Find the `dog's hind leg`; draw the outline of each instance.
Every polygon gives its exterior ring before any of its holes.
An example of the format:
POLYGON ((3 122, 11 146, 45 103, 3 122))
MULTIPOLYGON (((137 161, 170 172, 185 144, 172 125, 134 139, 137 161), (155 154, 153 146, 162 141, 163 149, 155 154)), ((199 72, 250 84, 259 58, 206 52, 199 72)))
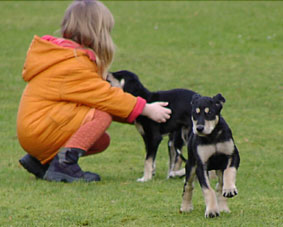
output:
POLYGON ((149 157, 145 160, 144 165, 144 173, 143 177, 137 179, 138 182, 145 182, 152 179, 154 169, 153 171, 153 168, 154 162, 152 157, 149 157))
POLYGON ((182 168, 182 163, 186 161, 182 155, 182 148, 186 142, 185 143, 182 133, 183 135, 183 129, 181 130, 176 131, 173 133, 169 134, 168 148, 169 152, 169 156, 170 160, 169 165, 168 177, 167 178, 179 177, 183 177, 185 174, 185 168, 182 168))
POLYGON ((168 147, 169 159, 169 163, 167 179, 169 178, 173 178, 175 176, 173 170, 174 172, 175 160, 177 156, 177 151, 175 150, 174 141, 174 134, 176 133, 171 133, 169 134, 168 147))
POLYGON ((216 191, 217 199, 220 213, 221 212, 225 212, 229 213, 230 211, 230 210, 227 203, 227 198, 222 195, 223 183, 223 171, 221 170, 217 170, 216 173, 218 177, 218 182, 216 186, 216 191))
POLYGON ((187 162, 186 161, 182 155, 182 149, 184 145, 187 145, 187 137, 186 132, 187 134, 187 129, 184 127, 183 127, 175 133, 174 140, 174 146, 177 154, 175 160, 174 169, 172 170, 176 171, 180 170, 182 166, 183 161, 185 162, 187 162))
POLYGON ((189 212, 194 209, 193 208, 192 200, 194 185, 195 173, 196 167, 191 165, 192 164, 187 164, 186 167, 186 181, 184 185, 183 196, 182 205, 181 203, 180 213, 185 212, 189 212))

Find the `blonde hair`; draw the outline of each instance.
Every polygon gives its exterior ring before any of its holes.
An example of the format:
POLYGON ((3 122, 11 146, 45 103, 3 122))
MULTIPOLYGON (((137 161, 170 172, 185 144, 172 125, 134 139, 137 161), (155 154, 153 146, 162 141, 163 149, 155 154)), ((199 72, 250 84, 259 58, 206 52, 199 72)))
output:
POLYGON ((114 25, 114 19, 111 13, 107 7, 102 3, 96 0, 77 0, 72 3, 67 9, 63 18, 61 26, 61 33, 63 38, 70 39, 82 45, 83 47, 92 49, 96 55, 96 63, 97 63, 99 72, 105 80, 107 72, 112 62, 114 55, 115 50, 115 46, 112 39, 110 34, 112 29, 114 25))

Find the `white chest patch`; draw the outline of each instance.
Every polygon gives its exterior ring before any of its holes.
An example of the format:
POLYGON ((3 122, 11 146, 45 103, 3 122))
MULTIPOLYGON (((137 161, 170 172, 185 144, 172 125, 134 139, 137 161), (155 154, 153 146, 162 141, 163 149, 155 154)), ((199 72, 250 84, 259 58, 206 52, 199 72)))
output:
POLYGON ((144 130, 141 124, 140 124, 135 121, 135 123, 134 123, 137 130, 141 135, 144 135, 144 133, 145 135, 144 130))
POLYGON ((229 139, 231 140, 225 142, 219 143, 216 144, 216 149, 217 153, 223 153, 221 154, 231 155, 233 153, 234 149, 234 144, 232 139, 229 139))
POLYGON ((201 163, 206 163, 209 158, 216 153, 216 149, 215 145, 199 145, 197 148, 197 152, 199 156, 201 161, 203 162, 201 163))
POLYGON ((229 141, 219 143, 210 145, 201 145, 197 146, 197 152, 200 158, 203 163, 206 163, 211 156, 215 154, 221 154, 230 155, 233 153, 234 149, 234 144, 231 138, 229 141))

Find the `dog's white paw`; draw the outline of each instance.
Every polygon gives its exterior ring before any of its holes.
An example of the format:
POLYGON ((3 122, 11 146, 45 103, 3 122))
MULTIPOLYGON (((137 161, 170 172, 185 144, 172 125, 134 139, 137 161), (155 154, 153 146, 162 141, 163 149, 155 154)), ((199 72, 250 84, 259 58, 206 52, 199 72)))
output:
POLYGON ((175 171, 170 171, 167 176, 167 179, 174 178, 175 176, 175 171))
POLYGON ((185 176, 185 168, 175 171, 170 171, 167 177, 167 179, 172 178, 178 177, 182 177, 185 176))
POLYGON ((182 205, 179 212, 182 213, 187 213, 192 211, 193 209, 193 205, 191 204, 182 204, 182 205))
POLYGON ((221 212, 230 213, 230 210, 227 204, 226 198, 222 197, 224 199, 218 200, 218 205, 220 213, 221 212))
POLYGON ((223 206, 219 205, 219 211, 221 212, 230 213, 231 212, 228 206, 226 205, 223 206))
POLYGON ((142 178, 138 178, 137 181, 138 182, 145 182, 145 180, 143 176, 142 178))
POLYGON ((205 216, 207 218, 212 218, 220 216, 219 215, 219 210, 217 209, 206 209, 205 216))
POLYGON ((222 194, 224 197, 231 198, 237 195, 238 193, 238 192, 236 187, 232 187, 234 188, 229 188, 227 189, 223 188, 223 190, 222 194))
POLYGON ((137 182, 146 182, 152 179, 147 178, 143 176, 143 177, 137 179, 137 182))
POLYGON ((230 210, 227 203, 227 198, 223 197, 222 194, 218 194, 218 207, 220 212, 223 212, 230 213, 230 210))

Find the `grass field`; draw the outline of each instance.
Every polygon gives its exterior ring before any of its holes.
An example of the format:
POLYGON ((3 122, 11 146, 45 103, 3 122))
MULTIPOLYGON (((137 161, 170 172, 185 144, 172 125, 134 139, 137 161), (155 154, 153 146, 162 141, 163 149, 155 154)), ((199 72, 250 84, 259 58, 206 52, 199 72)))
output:
POLYGON ((118 49, 111 70, 129 69, 137 73, 144 84, 151 90, 170 89, 180 87, 192 89, 204 95, 210 96, 220 93, 227 99, 222 114, 231 127, 241 156, 241 164, 238 172, 237 183, 239 195, 229 201, 231 212, 215 219, 204 219, 205 206, 200 187, 197 183, 193 200, 194 204, 193 212, 186 214, 179 214, 183 187, 183 179, 166 180, 167 170, 167 137, 162 141, 157 157, 157 174, 151 182, 143 183, 136 182, 137 178, 142 176, 145 155, 143 141, 133 126, 113 123, 109 129, 112 139, 110 148, 100 155, 80 159, 80 165, 84 170, 95 171, 101 175, 102 181, 96 184, 76 183, 70 184, 45 182, 36 179, 19 166, 18 161, 25 153, 18 143, 16 133, 16 117, 19 100, 25 84, 21 77, 21 72, 27 49, 34 34, 41 35, 49 34, 57 36, 60 23, 68 1, 53 2, 37 1, 0 1, 0 8, 0 168, 0 226, 283 226, 282 214, 283 210, 283 183, 282 179, 283 153, 282 145, 283 79, 283 2, 224 2, 190 2, 110 1, 105 2, 112 12, 116 21, 113 37, 118 49))

